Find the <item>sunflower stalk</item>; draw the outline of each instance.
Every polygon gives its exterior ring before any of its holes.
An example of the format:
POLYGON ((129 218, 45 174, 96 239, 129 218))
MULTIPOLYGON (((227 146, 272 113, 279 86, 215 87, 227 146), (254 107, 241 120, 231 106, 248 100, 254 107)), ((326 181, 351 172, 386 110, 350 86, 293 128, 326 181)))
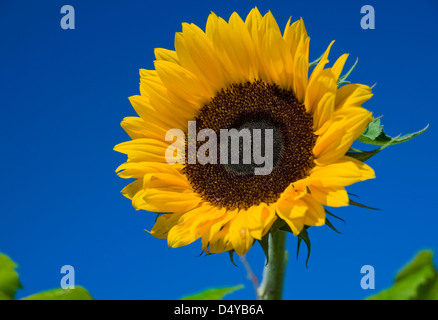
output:
POLYGON ((282 300, 285 273, 288 260, 288 253, 285 249, 286 245, 286 232, 278 230, 273 233, 269 234, 269 239, 268 254, 269 262, 265 265, 263 273, 263 278, 260 286, 258 287, 257 292, 258 297, 262 300, 282 300))

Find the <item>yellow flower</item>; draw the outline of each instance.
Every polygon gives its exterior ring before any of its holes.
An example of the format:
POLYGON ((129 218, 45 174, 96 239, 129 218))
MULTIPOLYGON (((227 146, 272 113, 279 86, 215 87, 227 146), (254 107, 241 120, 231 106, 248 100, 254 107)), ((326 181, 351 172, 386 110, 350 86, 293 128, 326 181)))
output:
MULTIPOLYGON (((182 32, 175 35, 175 50, 155 49, 155 70, 140 70, 140 95, 129 98, 139 117, 126 117, 121 124, 133 140, 117 145, 114 150, 128 155, 128 160, 117 169, 119 177, 136 179, 121 191, 132 201, 134 208, 160 213, 151 232, 155 237, 167 239, 170 247, 186 246, 201 237, 204 252, 218 253, 233 250, 240 255, 245 254, 256 240, 265 235, 277 219, 284 220, 296 236, 306 226, 320 226, 325 224, 325 206, 338 207, 350 204, 345 186, 374 177, 374 171, 366 164, 345 155, 351 145, 361 134, 372 119, 372 114, 360 105, 372 97, 371 87, 359 84, 348 84, 338 88, 337 83, 348 55, 344 54, 330 68, 326 68, 331 43, 309 77, 309 38, 302 19, 290 24, 290 19, 282 33, 270 11, 263 17, 255 7, 244 21, 234 12, 228 22, 212 13, 208 19, 205 32, 195 25, 183 23, 182 32), (186 157, 183 163, 169 164, 165 156, 167 148, 175 142, 165 138, 167 131, 176 128, 187 134, 190 121, 196 121, 196 132, 208 128, 218 133, 220 129, 243 128, 271 128, 274 133, 274 166, 271 174, 257 175, 250 172, 254 164, 244 166, 220 164, 189 164, 186 157)), ((184 144, 175 150, 186 149, 184 144)))

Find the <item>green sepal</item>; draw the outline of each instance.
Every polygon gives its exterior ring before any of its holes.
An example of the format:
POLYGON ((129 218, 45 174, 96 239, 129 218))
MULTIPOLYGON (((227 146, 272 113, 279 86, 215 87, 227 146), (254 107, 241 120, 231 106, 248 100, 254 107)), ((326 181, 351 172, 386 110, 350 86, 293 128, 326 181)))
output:
POLYGON ((365 130, 362 134, 357 140, 364 143, 374 145, 384 146, 393 145, 401 143, 408 141, 424 132, 428 129, 429 125, 419 131, 401 136, 398 136, 394 138, 387 135, 386 134, 383 129, 383 125, 380 124, 380 117, 374 119, 370 122, 365 130))
POLYGON ((330 212, 325 208, 324 209, 326 213, 327 214, 345 223, 345 220, 337 216, 330 212))
POLYGON ((268 265, 269 261, 269 240, 268 242, 269 237, 269 233, 268 233, 264 236, 263 236, 261 240, 257 240, 260 245, 261 246, 265 256, 265 262, 266 260, 265 266, 268 265))
POLYGON ((234 259, 234 250, 230 250, 229 252, 228 250, 230 261, 235 267, 239 267, 235 264, 234 259))
POLYGON ((326 216, 325 223, 328 227, 334 231, 339 234, 343 234, 337 230, 329 220, 326 216))
MULTIPOLYGON (((304 241, 307 247, 308 251, 307 257, 306 260, 306 267, 308 267, 308 262, 310 257, 311 249, 311 244, 309 235, 307 231, 308 227, 310 226, 304 226, 303 230, 298 234, 297 253, 297 258, 298 260, 301 243, 301 241, 304 241)), ((288 232, 293 233, 289 226, 285 223, 278 229, 280 230, 288 232)))
POLYGON ((349 204, 352 205, 366 209, 374 210, 376 211, 380 211, 380 209, 367 206, 354 201, 355 200, 349 199, 349 204))
POLYGON ((354 64, 347 73, 338 78, 337 85, 338 87, 344 84, 346 84, 350 83, 347 79, 352 72, 356 66, 358 62, 358 58, 357 58, 354 64))
POLYGON ((291 230, 290 229, 286 230, 284 230, 284 227, 287 227, 288 229, 287 223, 282 219, 278 217, 277 218, 271 227, 269 233, 273 233, 278 230, 288 231, 291 232, 291 230))
POLYGON ((292 232, 289 227, 285 221, 278 217, 277 218, 276 220, 271 227, 269 232, 260 240, 257 240, 261 246, 265 255, 266 261, 266 265, 268 264, 269 260, 269 253, 268 255, 269 249, 269 234, 273 234, 274 233, 278 230, 280 230, 288 232, 292 232))
POLYGON ((324 52, 321 56, 309 64, 309 69, 316 65, 317 65, 324 55, 324 52))
POLYGON ((306 268, 308 268, 308 264, 311 252, 311 243, 309 235, 307 231, 307 229, 310 227, 305 225, 303 229, 298 236, 297 251, 297 260, 299 256, 300 244, 301 246, 301 241, 304 241, 307 247, 308 251, 306 261, 306 268))

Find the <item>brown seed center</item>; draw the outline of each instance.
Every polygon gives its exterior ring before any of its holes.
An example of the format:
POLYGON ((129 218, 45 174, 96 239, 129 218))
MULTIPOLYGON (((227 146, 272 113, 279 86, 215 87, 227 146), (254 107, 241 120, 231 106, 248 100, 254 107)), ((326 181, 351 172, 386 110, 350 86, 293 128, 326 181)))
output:
MULTIPOLYGON (((273 156, 273 168, 269 175, 254 175, 254 169, 261 166, 252 157, 250 163, 243 163, 242 155, 245 148, 245 144, 242 138, 239 143, 239 164, 231 164, 232 149, 228 147, 228 164, 199 164, 188 164, 186 159, 184 171, 193 188, 205 200, 219 207, 224 207, 230 210, 238 208, 245 209, 263 202, 269 204, 277 201, 282 192, 292 183, 306 177, 314 164, 314 156, 312 151, 317 137, 313 132, 313 117, 305 111, 305 107, 297 101, 292 91, 284 90, 275 85, 267 84, 261 81, 255 81, 239 84, 234 84, 218 93, 209 103, 203 106, 195 119, 197 133, 204 128, 212 129, 218 137, 217 150, 217 156, 221 153, 219 139, 221 129, 249 129, 253 138, 255 129, 261 129, 262 137, 261 151, 267 150, 265 143, 272 143, 273 156), (272 129, 272 140, 264 140, 265 129, 272 129)), ((201 145, 205 142, 197 142, 197 150, 201 145)))

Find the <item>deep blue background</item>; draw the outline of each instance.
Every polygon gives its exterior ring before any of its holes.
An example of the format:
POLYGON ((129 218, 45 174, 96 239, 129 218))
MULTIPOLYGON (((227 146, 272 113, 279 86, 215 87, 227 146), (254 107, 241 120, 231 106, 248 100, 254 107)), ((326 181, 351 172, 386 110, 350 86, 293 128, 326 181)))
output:
MULTIPOLYGON (((382 115, 387 133, 393 135, 415 131, 430 123, 427 133, 405 144, 391 147, 368 162, 376 171, 377 179, 352 186, 348 191, 360 195, 360 201, 382 209, 379 213, 357 208, 343 208, 332 211, 347 220, 336 224, 343 234, 336 234, 327 227, 311 228, 312 246, 309 269, 305 267, 305 246, 299 260, 295 260, 297 239, 290 235, 288 243, 291 259, 287 270, 285 299, 361 299, 390 285, 397 269, 422 248, 437 249, 437 208, 436 138, 437 97, 438 2, 433 0, 386 2, 380 1, 190 1, 0 1, 0 69, 1 119, 0 250, 17 261, 24 289, 19 291, 18 297, 59 286, 61 265, 72 264, 76 271, 76 283, 86 287, 96 299, 173 299, 213 286, 245 284, 246 288, 228 297, 236 299, 254 299, 252 287, 241 264, 236 268, 229 261, 227 254, 199 257, 200 242, 178 249, 168 249, 166 241, 153 238, 142 230, 152 228, 155 215, 133 209, 130 202, 119 193, 128 181, 117 178, 114 170, 126 157, 111 150, 114 145, 129 139, 119 125, 123 117, 135 115, 127 97, 139 93, 139 68, 153 68, 153 47, 173 48, 174 33, 181 30, 181 22, 192 22, 204 28, 208 13, 212 11, 227 19, 234 10, 244 17, 256 4, 262 13, 271 10, 282 28, 291 14, 295 20, 303 17, 311 39, 311 60, 317 58, 332 40, 336 40, 331 56, 331 63, 343 52, 351 53, 347 67, 359 56, 359 63, 349 80, 375 86, 375 96, 365 105, 377 116, 382 115), (376 267, 376 291, 366 291, 360 288, 360 267, 367 264, 376 267), (62 30, 60 8, 67 3, 76 8, 76 30, 62 30), (367 4, 375 5, 376 30, 362 30, 360 8, 367 4)), ((257 275, 261 276, 264 259, 260 246, 255 246, 247 256, 257 275)))

